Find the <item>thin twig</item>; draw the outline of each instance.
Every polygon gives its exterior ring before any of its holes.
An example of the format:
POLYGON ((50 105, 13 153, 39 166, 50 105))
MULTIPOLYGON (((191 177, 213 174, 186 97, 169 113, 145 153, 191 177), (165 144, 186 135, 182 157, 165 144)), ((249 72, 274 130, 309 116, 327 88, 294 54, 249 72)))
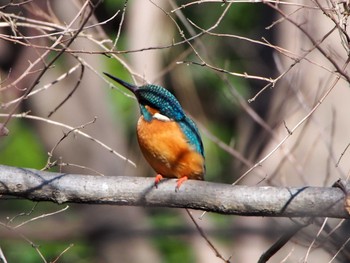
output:
POLYGON ((190 218, 194 224, 199 233, 209 246, 213 251, 215 253, 216 257, 220 258, 223 262, 230 263, 230 259, 225 259, 218 250, 215 246, 209 239, 203 230, 198 224, 194 218, 189 210, 190 209, 185 209, 190 218))
POLYGON ((56 162, 51 162, 51 159, 53 155, 53 153, 62 141, 69 136, 69 134, 78 130, 80 130, 84 128, 88 125, 95 123, 95 122, 97 118, 96 117, 91 121, 74 128, 70 130, 66 133, 64 133, 63 137, 58 140, 58 141, 51 150, 48 154, 48 158, 47 162, 45 166, 42 170, 47 170, 51 168, 55 165, 56 165, 56 162))
POLYGON ((65 104, 77 89, 79 86, 82 80, 84 73, 85 68, 83 64, 81 64, 81 72, 77 82, 71 91, 72 92, 69 92, 64 100, 57 105, 48 115, 48 119, 49 118, 60 108, 65 104))
MULTIPOLYGON (((40 88, 34 90, 30 92, 27 96, 27 98, 28 98, 37 94, 45 90, 49 90, 48 89, 64 79, 74 72, 82 64, 78 64, 74 66, 66 72, 61 75, 56 79, 40 88)), ((14 99, 5 103, 0 104, 0 108, 5 109, 9 107, 9 106, 18 102, 21 100, 21 97, 14 99)))
POLYGON ((336 167, 338 167, 342 158, 346 152, 350 145, 350 143, 348 143, 344 150, 342 152, 336 164, 336 167))
POLYGON ((325 227, 328 220, 328 218, 325 218, 323 221, 323 222, 318 232, 313 240, 309 246, 305 256, 303 260, 304 263, 307 263, 308 261, 308 257, 312 248, 315 243, 317 239, 321 234, 324 228, 325 227))
POLYGON ((3 252, 0 246, 0 261, 3 263, 7 263, 7 261, 3 252))
POLYGON ((73 244, 71 244, 61 252, 52 262, 49 263, 54 263, 58 262, 59 259, 70 249, 75 245, 73 244))
POLYGON ((291 238, 297 234, 300 230, 309 225, 310 224, 295 224, 286 231, 269 249, 262 254, 258 261, 258 263, 265 263, 283 247, 291 238))
POLYGON ((62 209, 59 210, 51 213, 42 214, 42 215, 35 217, 32 218, 17 225, 12 228, 15 229, 22 227, 22 226, 34 221, 38 221, 36 220, 44 218, 54 215, 55 215, 62 212, 66 211, 69 207, 68 205, 62 209))
MULTIPOLYGON (((136 167, 136 164, 132 161, 116 151, 112 149, 112 148, 93 137, 79 130, 75 130, 76 133, 96 143, 106 149, 113 154, 132 165, 132 166, 136 167)), ((53 125, 66 128, 66 129, 70 130, 74 129, 74 127, 55 121, 45 118, 37 116, 26 114, 28 113, 24 113, 22 114, 13 114, 12 117, 15 118, 23 118, 40 121, 53 125)), ((0 114, 0 117, 8 117, 8 114, 0 114)))

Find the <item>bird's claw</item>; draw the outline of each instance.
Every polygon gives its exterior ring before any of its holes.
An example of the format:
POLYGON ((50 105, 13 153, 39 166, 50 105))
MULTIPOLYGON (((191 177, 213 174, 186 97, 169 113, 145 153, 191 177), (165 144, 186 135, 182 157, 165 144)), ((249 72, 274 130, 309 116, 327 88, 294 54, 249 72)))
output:
POLYGON ((163 176, 161 174, 157 174, 155 178, 154 184, 155 188, 159 188, 158 187, 159 182, 163 179, 163 176))
POLYGON ((180 178, 177 180, 176 188, 175 186, 175 192, 178 192, 180 188, 180 187, 184 181, 188 180, 188 178, 189 177, 185 176, 180 178))

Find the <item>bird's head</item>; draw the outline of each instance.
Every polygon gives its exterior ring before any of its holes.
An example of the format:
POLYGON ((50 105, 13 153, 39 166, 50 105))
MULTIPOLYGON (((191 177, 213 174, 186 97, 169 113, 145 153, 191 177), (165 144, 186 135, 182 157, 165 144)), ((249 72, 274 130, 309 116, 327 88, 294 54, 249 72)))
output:
POLYGON ((166 120, 168 119, 176 121, 183 119, 185 115, 182 108, 180 104, 173 94, 164 88, 160 86, 148 84, 139 87, 126 82, 107 73, 104 74, 129 90, 135 95, 139 103, 141 113, 147 122, 156 116, 160 119, 166 120))

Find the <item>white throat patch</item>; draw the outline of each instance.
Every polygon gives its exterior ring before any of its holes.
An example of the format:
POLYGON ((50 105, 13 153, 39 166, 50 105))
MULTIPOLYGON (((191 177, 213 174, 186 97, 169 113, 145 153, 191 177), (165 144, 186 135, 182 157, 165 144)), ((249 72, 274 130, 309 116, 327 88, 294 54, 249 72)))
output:
POLYGON ((161 114, 157 112, 158 113, 155 113, 152 117, 155 119, 166 122, 168 122, 172 120, 166 116, 161 114))

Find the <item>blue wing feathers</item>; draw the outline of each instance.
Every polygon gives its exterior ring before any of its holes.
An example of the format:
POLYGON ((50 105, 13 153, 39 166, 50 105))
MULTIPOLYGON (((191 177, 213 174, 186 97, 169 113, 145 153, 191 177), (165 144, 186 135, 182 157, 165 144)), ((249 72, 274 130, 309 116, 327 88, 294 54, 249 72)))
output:
POLYGON ((202 141, 197 127, 195 123, 190 118, 185 115, 183 119, 184 120, 179 121, 180 128, 181 128, 186 137, 188 141, 195 149, 198 152, 204 157, 204 151, 202 141))

